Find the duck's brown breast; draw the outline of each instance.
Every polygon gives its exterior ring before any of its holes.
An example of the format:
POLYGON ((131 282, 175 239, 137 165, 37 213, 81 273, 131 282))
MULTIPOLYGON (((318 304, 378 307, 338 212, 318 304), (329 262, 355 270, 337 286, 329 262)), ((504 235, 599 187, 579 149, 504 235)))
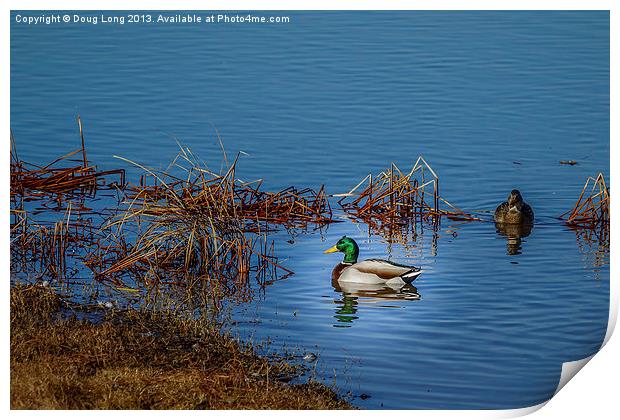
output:
POLYGON ((533 223, 534 218, 534 214, 532 209, 529 205, 524 203, 521 208, 521 211, 515 212, 510 212, 510 206, 507 202, 503 202, 505 203, 500 204, 495 211, 494 216, 495 221, 499 223, 515 224, 528 223, 533 223))
POLYGON ((507 202, 502 202, 496 209, 494 214, 494 218, 496 222, 501 223, 505 223, 505 216, 508 212, 509 208, 509 206, 507 202))
POLYGON ((339 264, 335 266, 332 272, 332 281, 335 281, 339 279, 342 273, 346 268, 351 267, 351 264, 339 263, 339 264))

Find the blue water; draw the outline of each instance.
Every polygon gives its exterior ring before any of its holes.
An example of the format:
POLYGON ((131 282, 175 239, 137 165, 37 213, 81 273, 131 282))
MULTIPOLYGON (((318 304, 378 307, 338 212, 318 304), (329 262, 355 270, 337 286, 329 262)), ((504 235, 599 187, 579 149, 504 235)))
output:
MULTIPOLYGON (((291 239, 284 231, 275 235, 279 257, 297 274, 271 285, 251 303, 234 309, 235 327, 243 337, 271 341, 273 347, 298 347, 317 353, 317 376, 355 396, 352 403, 367 408, 517 408, 548 400, 557 386, 562 362, 582 358, 597 351, 606 332, 609 302, 609 255, 555 218, 573 205, 587 176, 609 175, 609 14, 605 12, 293 12, 263 13, 290 16, 290 23, 277 25, 83 24, 24 25, 15 22, 15 15, 41 15, 37 12, 13 12, 11 26, 11 123, 20 159, 41 164, 80 146, 75 116, 83 118, 89 159, 105 170, 125 166, 115 155, 164 169, 178 151, 176 138, 214 166, 220 159, 216 127, 230 155, 243 150, 238 175, 245 180, 264 178, 267 189, 326 185, 328 193, 345 193, 370 172, 377 174, 392 162, 409 169, 422 154, 440 176, 441 195, 463 209, 490 211, 517 187, 536 212, 536 224, 530 235, 511 248, 490 222, 458 223, 445 220, 437 233, 427 228, 394 244, 349 221, 291 239), (407 290, 341 290, 330 283, 330 272, 338 257, 320 253, 345 233, 359 242, 362 257, 383 257, 423 266, 425 273, 407 290), (559 165, 559 160, 577 160, 576 166, 559 165)), ((140 171, 129 169, 129 180, 140 171)))

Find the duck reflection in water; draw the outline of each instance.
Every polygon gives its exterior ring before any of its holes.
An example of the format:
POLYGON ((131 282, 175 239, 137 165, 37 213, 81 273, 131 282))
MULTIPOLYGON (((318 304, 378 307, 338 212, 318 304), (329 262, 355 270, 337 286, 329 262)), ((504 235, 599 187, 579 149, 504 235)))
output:
MULTIPOLYGON (((405 284, 401 286, 389 286, 385 284, 367 284, 344 282, 339 283, 337 279, 332 279, 332 286, 335 291, 342 294, 342 299, 336 300, 337 308, 334 316, 339 322, 344 324, 336 324, 335 327, 347 327, 351 325, 345 325, 349 324, 359 318, 357 313, 359 305, 372 304, 382 306, 381 303, 385 303, 406 300, 419 300, 420 296, 417 291, 416 287, 410 284, 405 284)), ((388 307, 388 305, 382 305, 388 307)))
POLYGON ((530 224, 515 224, 497 223, 496 221, 495 225, 497 233, 506 238, 507 244, 507 255, 517 255, 521 254, 522 244, 521 238, 524 238, 530 235, 533 226, 530 224))

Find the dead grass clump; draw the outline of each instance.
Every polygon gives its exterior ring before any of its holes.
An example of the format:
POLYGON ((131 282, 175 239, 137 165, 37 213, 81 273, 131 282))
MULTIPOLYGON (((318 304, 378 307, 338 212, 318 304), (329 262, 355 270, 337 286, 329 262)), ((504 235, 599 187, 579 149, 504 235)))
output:
POLYGON ((366 223, 377 232, 382 233, 396 232, 402 230, 403 226, 410 226, 415 223, 428 222, 437 225, 442 215, 457 220, 481 220, 457 208, 441 197, 439 193, 439 179, 435 172, 425 160, 420 156, 410 171, 406 173, 402 172, 395 164, 375 177, 371 173, 346 194, 336 194, 341 198, 339 203, 346 213, 366 223), (449 209, 443 209, 439 206, 443 203, 449 209), (361 189, 363 185, 367 186, 361 189))
POLYGON ((81 120, 78 115, 78 122, 82 147, 59 158, 44 166, 29 164, 18 157, 12 132, 11 133, 11 166, 10 178, 11 198, 10 223, 11 245, 11 272, 24 274, 29 277, 63 280, 79 271, 74 263, 70 268, 69 259, 79 258, 81 250, 96 245, 92 219, 83 218, 87 214, 95 215, 99 214, 86 206, 87 200, 94 198, 98 190, 123 187, 125 173, 123 169, 104 171, 98 171, 96 167, 89 164, 87 159, 81 120), (81 158, 78 165, 69 158, 79 154, 81 158), (109 176, 118 176, 118 181, 110 182, 109 176), (53 218, 48 216, 55 213, 65 213, 53 218), (57 166, 68 161, 67 165, 57 166))
POLYGON ((59 158, 44 166, 34 165, 20 160, 17 154, 12 133, 11 134, 11 151, 10 182, 11 198, 15 195, 22 196, 27 195, 29 199, 37 198, 42 199, 53 196, 60 200, 62 194, 76 194, 93 197, 98 187, 105 185, 105 177, 115 175, 119 177, 118 185, 124 185, 125 172, 121 169, 104 171, 98 171, 96 166, 90 166, 87 160, 81 119, 78 115, 78 121, 82 143, 82 147, 59 158), (64 167, 55 167, 60 162, 67 162, 73 155, 82 154, 81 164, 64 167))
MULTIPOLYGON (((18 194, 23 195, 27 193, 32 197, 39 197, 43 198, 51 194, 64 194, 77 192, 89 196, 93 196, 97 188, 101 186, 100 180, 109 175, 119 175, 121 186, 124 181, 124 174, 121 170, 97 171, 96 167, 90 166, 86 167, 80 166, 57 168, 41 167, 21 161, 11 163, 11 194, 18 194)), ((64 156, 58 160, 67 158, 79 152, 79 150, 64 156)))
POLYGON ((609 189, 606 184, 603 174, 599 173, 596 178, 588 177, 580 195, 573 208, 560 216, 576 235, 578 245, 583 254, 593 256, 592 265, 599 267, 609 263, 610 235, 610 200, 609 189))
POLYGON ((59 319, 59 311, 63 305, 62 299, 46 288, 32 286, 11 288, 11 409, 319 409, 344 409, 352 407, 325 386, 317 384, 291 386, 283 382, 300 373, 299 369, 282 361, 269 362, 267 358, 257 356, 252 349, 219 332, 216 326, 205 321, 176 318, 161 313, 132 311, 112 312, 100 325, 78 320, 73 316, 59 319))
POLYGON ((11 288, 10 303, 11 325, 19 326, 23 330, 29 330, 29 325, 39 325, 51 323, 54 317, 60 310, 63 306, 64 302, 60 295, 54 293, 52 289, 36 286, 27 287, 22 286, 11 288))
POLYGON ((278 225, 288 228, 305 228, 309 225, 321 225, 334 222, 330 205, 323 187, 316 191, 310 188, 299 190, 292 186, 278 192, 261 191, 262 181, 244 182, 236 178, 236 168, 239 155, 230 165, 225 158, 227 167, 223 174, 210 171, 189 149, 180 146, 181 151, 169 167, 183 170, 182 178, 174 176, 166 172, 151 170, 128 160, 146 172, 138 186, 129 186, 127 190, 127 201, 133 203, 129 210, 133 213, 138 212, 143 215, 159 216, 169 214, 174 216, 186 212, 196 213, 219 222, 232 219, 243 222, 243 231, 258 232, 266 228, 258 223, 278 225), (153 185, 145 185, 147 179, 153 179, 153 185))
POLYGON ((104 226, 109 244, 88 256, 86 264, 96 273, 96 278, 120 286, 140 284, 149 287, 160 285, 175 285, 198 291, 208 291, 211 300, 217 302, 224 297, 246 299, 252 274, 260 283, 293 273, 280 264, 274 254, 274 244, 268 240, 267 233, 275 227, 296 228, 331 222, 331 210, 323 187, 317 192, 310 189, 298 190, 291 188, 275 193, 260 191, 260 182, 244 183, 235 178, 237 159, 220 175, 209 170, 187 149, 181 146, 181 151, 170 167, 183 172, 176 177, 165 171, 155 171, 130 161, 145 171, 139 186, 128 185, 124 208, 104 226), (145 179, 153 179, 153 185, 147 185, 145 179))
POLYGON ((231 203, 235 208, 235 213, 249 222, 259 221, 271 224, 282 225, 289 228, 306 228, 309 224, 320 225, 333 223, 331 208, 323 186, 317 191, 310 188, 299 190, 292 186, 276 193, 272 192, 260 191, 261 182, 255 186, 248 184, 236 187, 234 192, 236 199, 231 203))
POLYGON ((605 182, 604 175, 600 172, 596 178, 588 177, 580 195, 573 208, 560 216, 569 225, 594 229, 599 227, 609 229, 610 216, 609 211, 609 200, 610 202, 609 190, 605 182))

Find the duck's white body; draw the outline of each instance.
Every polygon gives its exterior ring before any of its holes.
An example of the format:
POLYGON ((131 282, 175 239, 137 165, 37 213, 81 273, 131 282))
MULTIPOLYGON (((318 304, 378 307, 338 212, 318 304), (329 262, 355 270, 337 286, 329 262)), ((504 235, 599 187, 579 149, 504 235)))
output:
POLYGON ((369 259, 352 264, 341 263, 335 267, 332 273, 332 278, 340 283, 382 284, 396 286, 410 283, 424 271, 416 267, 402 265, 388 261, 379 259, 369 259))

